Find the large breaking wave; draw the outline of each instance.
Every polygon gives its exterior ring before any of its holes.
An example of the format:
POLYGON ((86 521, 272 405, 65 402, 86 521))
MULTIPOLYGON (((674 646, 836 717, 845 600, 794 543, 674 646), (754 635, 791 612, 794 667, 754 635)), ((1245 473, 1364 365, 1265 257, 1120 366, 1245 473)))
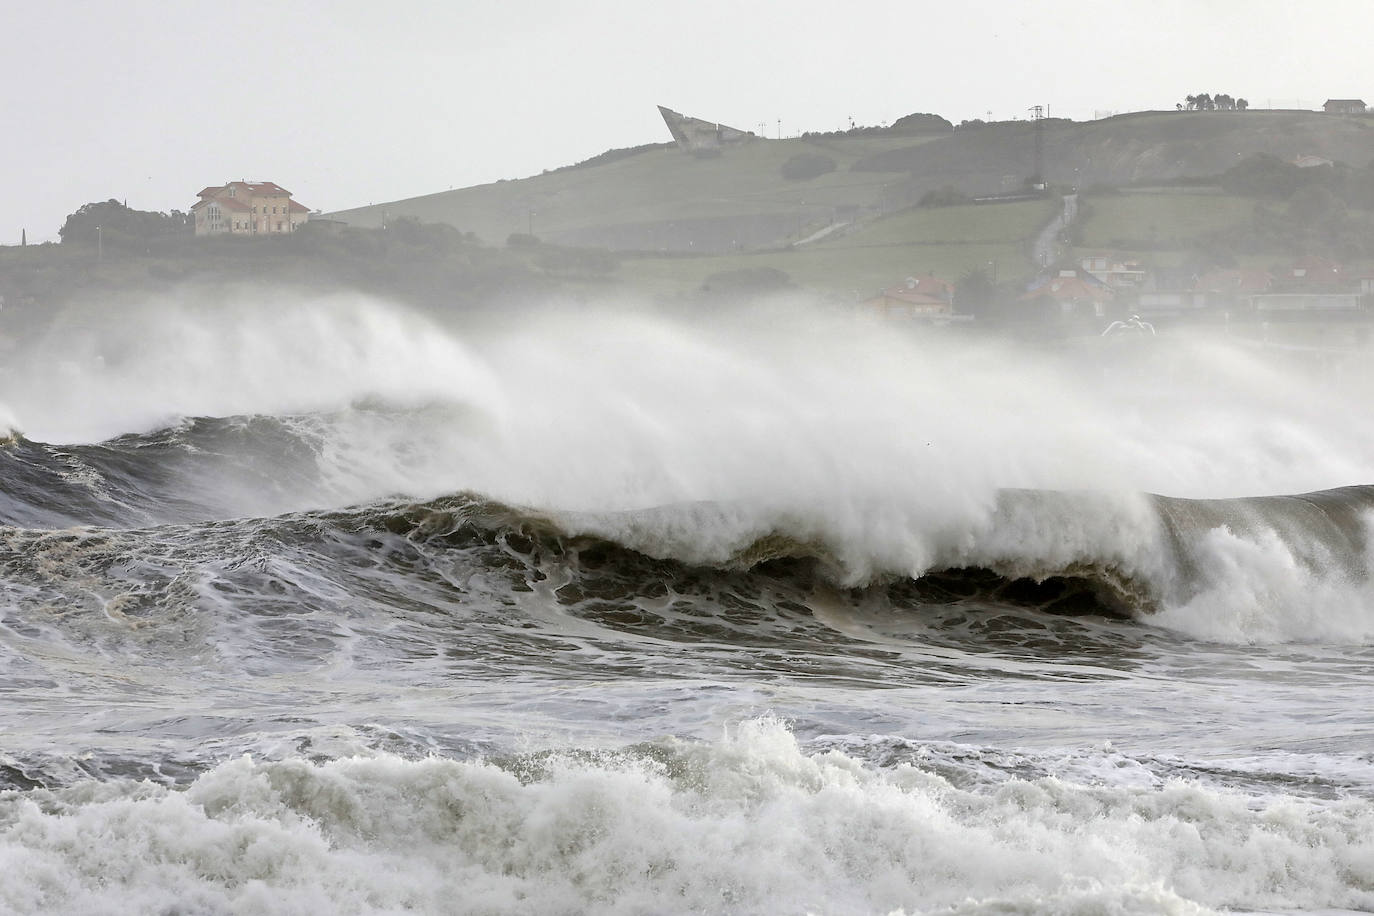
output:
POLYGON ((152 304, 112 322, 89 316, 36 343, 6 372, 3 404, 23 431, 4 446, 0 513, 9 525, 40 529, 80 525, 129 527, 277 516, 406 498, 437 519, 453 513, 432 500, 507 507, 509 531, 547 525, 550 539, 591 537, 638 555, 705 568, 749 568, 779 557, 809 563, 820 580, 843 590, 913 579, 1063 609, 1133 615, 1199 636, 1235 641, 1374 639, 1365 486, 1374 476, 1374 422, 1361 405, 1374 387, 1358 367, 1284 366, 1219 342, 1179 340, 1143 353, 1098 357, 1038 352, 952 336, 924 336, 791 309, 695 317, 571 308, 474 323, 458 331, 365 299, 351 297, 263 307, 236 301, 152 304))

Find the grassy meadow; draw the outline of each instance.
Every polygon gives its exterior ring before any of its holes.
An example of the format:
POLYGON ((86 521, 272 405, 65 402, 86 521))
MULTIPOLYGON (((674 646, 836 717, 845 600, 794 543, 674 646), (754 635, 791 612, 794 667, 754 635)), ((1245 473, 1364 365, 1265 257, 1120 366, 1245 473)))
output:
POLYGON ((698 159, 673 148, 650 149, 606 164, 563 168, 513 182, 501 182, 331 213, 354 227, 379 227, 389 218, 408 215, 426 222, 443 222, 474 233, 488 243, 499 244, 513 233, 530 233, 541 237, 611 223, 651 223, 678 219, 802 212, 819 219, 835 208, 881 205, 886 189, 905 180, 905 173, 850 172, 851 164, 875 152, 920 145, 929 137, 873 137, 842 140, 792 139, 751 142, 730 150, 728 155, 698 159), (787 180, 780 172, 785 161, 803 152, 827 155, 837 163, 834 171, 803 181, 787 180))
POLYGON ((761 267, 782 271, 798 286, 839 299, 865 298, 883 288, 900 284, 907 276, 930 273, 953 282, 972 270, 994 271, 1001 280, 1029 277, 1035 272, 1029 256, 1029 240, 1051 217, 1059 204, 1054 200, 1032 200, 1009 203, 906 209, 860 226, 850 233, 833 235, 822 241, 778 251, 707 257, 636 257, 623 260, 619 273, 624 286, 658 295, 697 289, 715 273, 761 267))

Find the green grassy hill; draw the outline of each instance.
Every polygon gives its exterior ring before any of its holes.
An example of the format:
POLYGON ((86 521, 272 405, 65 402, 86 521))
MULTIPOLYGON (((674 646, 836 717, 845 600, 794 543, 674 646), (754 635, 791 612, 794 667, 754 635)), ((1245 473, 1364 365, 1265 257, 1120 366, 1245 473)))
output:
POLYGON ((374 227, 403 216, 452 225, 498 244, 514 233, 529 233, 556 244, 654 251, 713 252, 775 247, 861 209, 876 212, 910 205, 905 173, 853 172, 850 166, 867 156, 927 142, 926 138, 880 137, 876 138, 758 141, 735 147, 717 158, 697 158, 674 147, 649 149, 602 164, 565 168, 524 179, 457 190, 328 214, 353 226, 374 227), (835 170, 806 181, 783 178, 783 164, 800 153, 818 153, 834 160, 835 170))
POLYGON ((697 257, 645 256, 624 259, 619 272, 626 289, 662 294, 698 289, 716 274, 762 267, 784 272, 796 286, 841 299, 863 298, 916 274, 932 273, 953 281, 973 270, 983 270, 1004 280, 1026 278, 1034 273, 1028 241, 1059 207, 1056 199, 1036 199, 1008 203, 929 208, 909 208, 873 220, 852 230, 811 244, 783 250, 697 257))
MULTIPOLYGON (((1117 186, 1218 175, 1244 158, 1263 153, 1289 161, 1301 155, 1319 156, 1363 168, 1374 158, 1374 115, 1338 116, 1306 111, 1139 112, 1090 122, 1047 120, 1041 124, 1043 176, 1051 182, 1085 189, 1099 184, 1117 186)), ((908 171, 917 182, 947 184, 975 193, 998 188, 1011 176, 1028 174, 1034 167, 1036 125, 1030 122, 1010 122, 957 132, 920 148, 884 150, 865 157, 852 166, 857 171, 908 171)))
MULTIPOLYGON (((1034 172, 1038 128, 1044 178, 1061 188, 1167 185, 1216 175, 1259 152, 1290 160, 1300 155, 1321 156, 1362 169, 1374 159, 1374 117, 1338 117, 1312 111, 1143 112, 1083 123, 1059 120, 1006 122, 918 137, 873 133, 750 142, 712 158, 696 158, 667 144, 622 151, 532 177, 341 211, 330 215, 358 227, 377 227, 401 217, 451 225, 498 246, 514 234, 532 235, 555 245, 606 249, 624 254, 618 284, 655 293, 687 290, 722 272, 762 266, 785 272, 794 283, 830 293, 865 293, 927 269, 953 280, 973 268, 993 268, 1004 279, 1031 275, 1028 241, 1049 217, 1049 202, 926 209, 914 206, 927 192, 947 188, 973 196, 1017 191, 1034 172), (828 157, 834 168, 805 180, 784 178, 785 166, 799 156, 828 157)), ((1095 201, 1083 230, 1083 247, 1181 249, 1249 217, 1255 201, 1221 195, 1164 194, 1095 201)))
MULTIPOLYGON (((401 216, 449 224, 497 245, 514 233, 529 233, 551 243, 636 251, 720 254, 783 247, 835 222, 866 222, 915 204, 926 192, 947 186, 974 195, 1018 190, 1035 169, 1036 126, 1030 122, 1006 122, 924 137, 865 135, 758 141, 731 148, 716 158, 696 158, 670 146, 657 146, 531 177, 331 213, 353 226, 374 227, 401 216), (802 181, 783 178, 783 165, 801 153, 830 157, 834 170, 802 181)), ((1050 119, 1040 124, 1044 178, 1065 186, 1121 185, 1168 181, 1218 174, 1247 156, 1263 152, 1286 159, 1312 154, 1362 167, 1374 159, 1374 117, 1341 117, 1312 112, 1274 111, 1146 112, 1081 123, 1050 119)))

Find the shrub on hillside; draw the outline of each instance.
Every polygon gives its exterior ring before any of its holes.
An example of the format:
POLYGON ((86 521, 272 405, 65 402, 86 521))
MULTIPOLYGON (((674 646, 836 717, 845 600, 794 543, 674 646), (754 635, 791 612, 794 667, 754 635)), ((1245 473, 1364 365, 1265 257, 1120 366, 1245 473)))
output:
POLYGON ((792 285, 791 279, 787 273, 775 268, 761 266, 735 269, 715 273, 707 277, 702 286, 702 292, 718 294, 753 294, 784 290, 792 285))
POLYGON ((893 123, 889 129, 891 133, 901 135, 913 135, 931 133, 944 133, 953 131, 953 125, 950 121, 939 115, 926 113, 913 113, 902 117, 893 123))
POLYGON ((820 153, 812 152, 802 152, 791 157, 782 164, 780 171, 783 178, 790 180, 807 180, 836 170, 836 162, 830 157, 820 153))
POLYGON ((971 199, 969 195, 957 190, 948 184, 938 189, 926 192, 917 203, 919 207, 939 207, 960 205, 969 203, 971 199))

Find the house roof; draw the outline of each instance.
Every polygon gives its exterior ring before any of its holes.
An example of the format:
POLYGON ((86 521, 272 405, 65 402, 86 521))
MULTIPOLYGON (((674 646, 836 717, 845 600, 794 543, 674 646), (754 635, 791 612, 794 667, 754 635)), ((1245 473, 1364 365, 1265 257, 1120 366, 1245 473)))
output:
POLYGON ((1367 104, 1361 99, 1329 99, 1324 103, 1326 106, 1335 105, 1357 105, 1364 106, 1367 104))
POLYGON ((309 208, 295 200, 288 200, 288 207, 290 212, 309 212, 309 208))
POLYGON ((292 193, 273 182, 232 181, 220 186, 209 186, 198 192, 197 196, 202 198, 217 196, 231 187, 248 191, 250 195, 263 196, 274 196, 283 195, 288 196, 292 193))
POLYGON ((1052 276, 1043 278, 1032 285, 1020 298, 1025 301, 1047 296, 1059 300, 1089 300, 1098 302, 1113 298, 1115 294, 1111 289, 1095 281, 1091 282, 1078 275, 1072 276, 1052 276))
POLYGON ((272 196, 279 195, 290 195, 290 192, 273 182, 260 182, 237 181, 228 183, 225 187, 243 188, 256 195, 272 196))
POLYGON ((1316 255, 1308 255, 1294 262, 1290 267, 1288 273, 1289 277, 1313 280, 1338 280, 1342 274, 1342 268, 1339 263, 1316 255))
POLYGON ((953 294, 953 286, 948 282, 938 278, 931 274, 907 277, 903 284, 883 290, 884 295, 901 291, 921 294, 938 298, 948 299, 953 294))
POLYGON ((931 295, 903 287, 895 287, 881 291, 871 302, 878 302, 891 300, 913 305, 933 307, 949 307, 949 300, 944 297, 931 295))

